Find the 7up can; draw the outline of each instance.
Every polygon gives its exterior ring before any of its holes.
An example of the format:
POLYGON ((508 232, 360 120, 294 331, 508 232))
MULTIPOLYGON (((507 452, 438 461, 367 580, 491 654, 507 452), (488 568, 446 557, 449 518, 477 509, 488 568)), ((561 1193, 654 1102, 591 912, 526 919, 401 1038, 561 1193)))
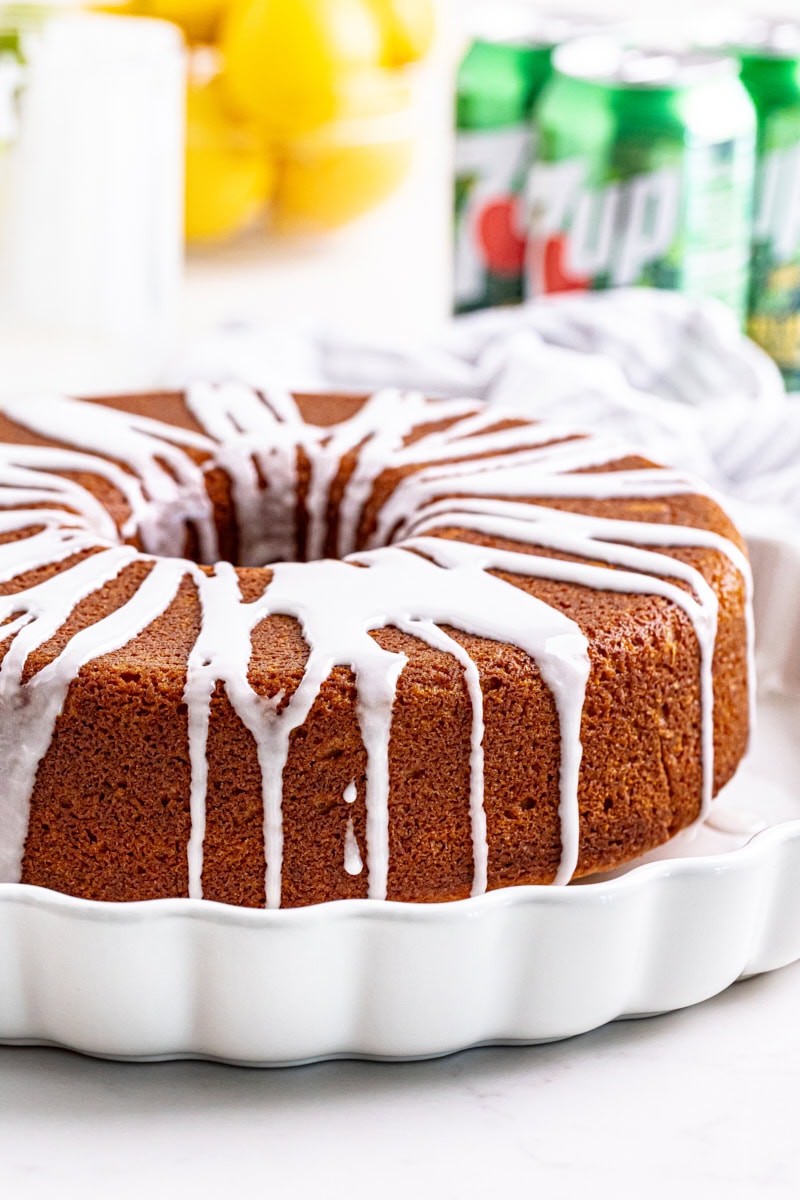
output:
POLYGON ((800 389, 800 22, 750 21, 735 49, 741 64, 741 78, 755 104, 758 120, 758 161, 754 216, 748 333, 776 360, 789 389, 800 389))
POLYGON ((718 297, 743 319, 746 310, 755 150, 755 112, 732 61, 726 55, 634 49, 607 38, 586 38, 560 47, 554 54, 554 72, 536 107, 537 157, 528 179, 529 241, 526 287, 530 295, 571 290, 643 285, 684 290, 694 295, 718 297))
POLYGON ((531 110, 550 74, 553 48, 566 38, 595 31, 606 24, 597 20, 568 16, 550 17, 537 13, 518 0, 488 0, 472 7, 470 24, 473 39, 459 69, 457 79, 454 190, 454 309, 458 312, 518 301, 522 298, 526 232, 520 201, 532 155, 531 110))

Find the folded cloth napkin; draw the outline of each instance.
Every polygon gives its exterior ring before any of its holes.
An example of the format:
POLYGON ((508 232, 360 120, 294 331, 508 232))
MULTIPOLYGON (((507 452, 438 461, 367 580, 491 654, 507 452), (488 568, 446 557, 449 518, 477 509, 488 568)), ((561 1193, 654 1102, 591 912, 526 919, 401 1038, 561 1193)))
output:
POLYGON ((645 289, 621 289, 609 292, 563 294, 513 308, 492 310, 459 318, 424 340, 386 338, 357 340, 329 330, 302 331, 289 327, 228 326, 181 349, 167 371, 164 384, 181 385, 194 378, 243 380, 256 386, 280 384, 299 390, 316 388, 364 390, 387 386, 417 388, 434 395, 467 395, 580 428, 615 431, 656 459, 698 474, 739 502, 768 505, 776 522, 790 525, 800 535, 800 397, 787 397, 777 368, 761 350, 741 334, 731 313, 715 301, 696 301, 678 293, 645 289))

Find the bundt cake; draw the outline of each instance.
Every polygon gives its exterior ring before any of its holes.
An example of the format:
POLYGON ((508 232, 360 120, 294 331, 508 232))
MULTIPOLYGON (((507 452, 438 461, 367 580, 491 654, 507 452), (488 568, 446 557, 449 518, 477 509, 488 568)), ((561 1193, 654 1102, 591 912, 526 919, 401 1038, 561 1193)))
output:
POLYGON ((369 397, 261 393, 239 384, 198 384, 181 393, 83 401, 59 396, 5 400, 0 408, 0 881, 34 884, 82 897, 118 901, 187 896, 250 906, 297 906, 348 897, 442 902, 513 884, 566 882, 629 861, 702 816, 743 755, 748 735, 749 572, 740 537, 720 506, 695 482, 654 465, 603 435, 586 436, 469 401, 385 390, 369 397))

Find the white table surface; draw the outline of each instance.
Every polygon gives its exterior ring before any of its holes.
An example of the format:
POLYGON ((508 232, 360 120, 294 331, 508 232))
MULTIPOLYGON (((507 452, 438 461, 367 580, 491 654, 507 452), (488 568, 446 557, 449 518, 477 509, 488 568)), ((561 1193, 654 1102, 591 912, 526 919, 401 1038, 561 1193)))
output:
POLYGON ((432 1197, 448 1200, 505 1196, 600 1196, 767 1198, 800 1196, 800 1141, 797 1128, 797 1091, 800 1075, 800 969, 799 965, 746 981, 699 1007, 655 1018, 622 1022, 565 1042, 533 1047, 479 1049, 423 1063, 393 1064, 339 1062, 269 1072, 199 1063, 124 1065, 91 1060, 55 1049, 0 1049, 0 1190, 14 1200, 97 1198, 276 1196, 293 1198, 432 1197))

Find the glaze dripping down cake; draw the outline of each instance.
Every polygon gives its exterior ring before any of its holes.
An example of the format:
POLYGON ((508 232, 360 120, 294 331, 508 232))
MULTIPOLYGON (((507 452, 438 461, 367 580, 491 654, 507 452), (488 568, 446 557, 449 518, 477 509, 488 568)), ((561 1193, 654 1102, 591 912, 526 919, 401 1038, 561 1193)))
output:
POLYGON ((0 881, 33 884, 88 898, 118 901, 190 895, 246 906, 297 906, 346 897, 443 902, 514 884, 561 882, 626 863, 701 817, 744 753, 748 735, 749 572, 740 537, 718 504, 692 481, 638 457, 610 438, 534 422, 471 401, 384 390, 370 397, 263 394, 237 384, 198 384, 182 393, 83 401, 57 396, 4 401, 0 415, 0 717, 0 881))

